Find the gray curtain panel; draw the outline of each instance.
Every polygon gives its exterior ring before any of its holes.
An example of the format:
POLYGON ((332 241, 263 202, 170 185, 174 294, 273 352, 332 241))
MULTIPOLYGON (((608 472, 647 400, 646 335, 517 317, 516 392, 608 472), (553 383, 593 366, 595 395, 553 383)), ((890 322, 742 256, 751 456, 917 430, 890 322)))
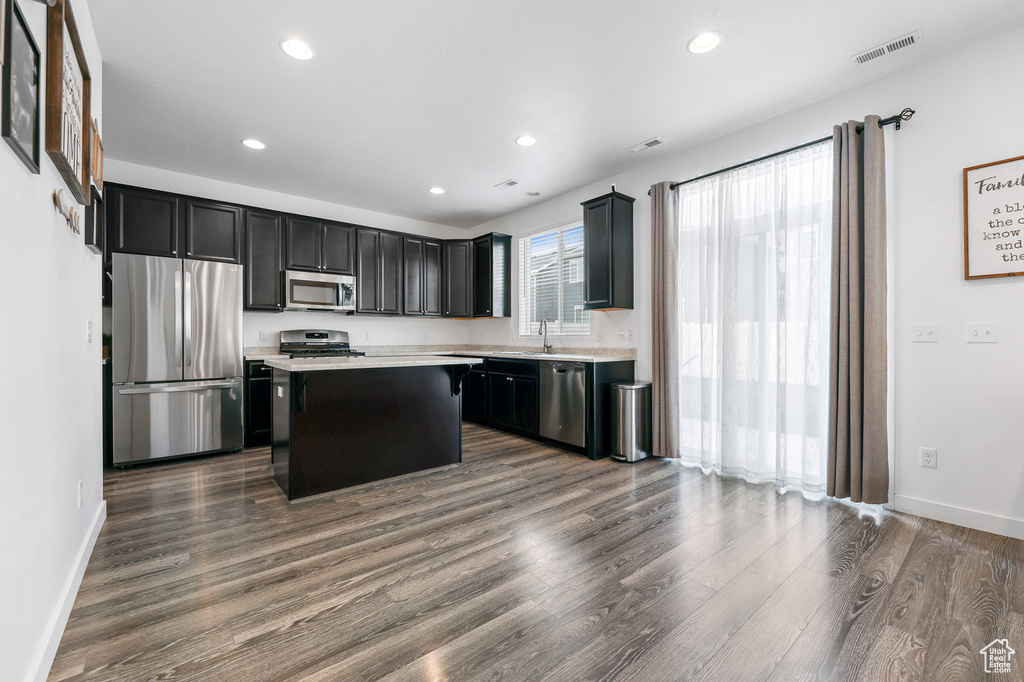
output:
POLYGON ((828 472, 828 495, 841 498, 850 497, 853 502, 884 503, 888 501, 887 388, 886 287, 886 209, 883 136, 878 116, 867 116, 861 134, 856 133, 857 122, 851 121, 834 127, 834 171, 831 326, 830 413, 828 472))
POLYGON ((678 194, 670 189, 671 182, 663 182, 651 186, 652 220, 652 303, 653 307, 652 447, 654 456, 679 458, 680 440, 679 406, 680 402, 679 315, 679 268, 678 231, 674 226, 678 209, 678 194))

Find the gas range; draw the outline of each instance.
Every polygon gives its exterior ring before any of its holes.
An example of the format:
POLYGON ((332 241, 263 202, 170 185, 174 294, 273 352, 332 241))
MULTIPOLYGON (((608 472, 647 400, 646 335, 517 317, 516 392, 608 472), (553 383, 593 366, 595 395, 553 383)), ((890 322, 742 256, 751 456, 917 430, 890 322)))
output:
POLYGON ((318 357, 352 357, 365 356, 363 352, 352 350, 349 345, 349 334, 343 331, 333 330, 288 330, 280 332, 280 339, 279 350, 281 354, 287 355, 291 358, 318 357))

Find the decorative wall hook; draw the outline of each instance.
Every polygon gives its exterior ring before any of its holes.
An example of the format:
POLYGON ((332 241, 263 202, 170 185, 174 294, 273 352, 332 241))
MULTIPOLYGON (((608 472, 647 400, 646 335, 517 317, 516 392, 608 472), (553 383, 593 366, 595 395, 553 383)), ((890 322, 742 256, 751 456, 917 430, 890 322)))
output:
POLYGON ((52 196, 54 205, 59 214, 65 218, 69 227, 78 235, 81 231, 80 219, 78 214, 65 200, 63 193, 63 189, 56 189, 52 196))

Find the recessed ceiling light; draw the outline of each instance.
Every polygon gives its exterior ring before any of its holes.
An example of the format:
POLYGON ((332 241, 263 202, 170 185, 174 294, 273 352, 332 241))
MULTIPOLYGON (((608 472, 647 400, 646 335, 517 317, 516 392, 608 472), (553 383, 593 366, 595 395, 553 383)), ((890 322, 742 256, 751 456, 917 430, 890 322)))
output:
POLYGON ((290 39, 282 42, 281 47, 284 52, 295 59, 304 60, 309 60, 315 55, 311 47, 303 41, 298 39, 290 39))
POLYGON ((521 146, 525 146, 526 147, 534 145, 537 141, 533 136, 529 135, 522 135, 516 139, 516 143, 521 146))
POLYGON ((710 51, 716 48, 722 42, 722 34, 716 31, 704 31, 693 38, 687 43, 687 48, 691 53, 698 54, 702 54, 710 51))
POLYGON ((540 196, 540 192, 538 191, 530 191, 526 192, 526 196, 535 197, 540 196))
POLYGON ((261 150, 265 149, 265 144, 258 140, 251 138, 246 139, 242 140, 242 144, 249 148, 256 150, 261 150))
POLYGON ((439 195, 445 193, 444 189, 440 187, 433 187, 429 189, 430 193, 439 195))

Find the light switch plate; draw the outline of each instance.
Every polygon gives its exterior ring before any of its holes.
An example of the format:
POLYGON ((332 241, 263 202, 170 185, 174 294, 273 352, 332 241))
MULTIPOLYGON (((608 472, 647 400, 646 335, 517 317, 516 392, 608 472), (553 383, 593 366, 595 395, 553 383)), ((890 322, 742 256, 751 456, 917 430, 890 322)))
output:
POLYGON ((917 343, 939 343, 939 327, 938 323, 915 323, 913 326, 913 335, 912 342, 917 343))
POLYGON ((998 328, 997 323, 967 323, 967 343, 998 343, 998 328))

